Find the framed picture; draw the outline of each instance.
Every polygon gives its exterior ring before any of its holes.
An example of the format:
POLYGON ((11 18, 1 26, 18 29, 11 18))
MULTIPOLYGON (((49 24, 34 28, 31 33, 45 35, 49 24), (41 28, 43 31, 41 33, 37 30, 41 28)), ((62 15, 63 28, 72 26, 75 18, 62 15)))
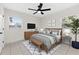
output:
POLYGON ((9 17, 9 27, 19 27, 19 29, 22 25, 22 19, 21 18, 16 16, 11 16, 13 17, 9 17))

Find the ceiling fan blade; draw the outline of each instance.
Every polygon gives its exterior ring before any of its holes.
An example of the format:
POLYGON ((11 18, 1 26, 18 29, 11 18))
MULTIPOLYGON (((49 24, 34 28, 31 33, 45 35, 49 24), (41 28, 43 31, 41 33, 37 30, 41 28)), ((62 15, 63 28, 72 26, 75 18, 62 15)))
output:
POLYGON ((43 4, 44 3, 40 3, 38 7, 40 10, 42 8, 43 4))
POLYGON ((50 9, 43 9, 40 11, 50 11, 52 9, 48 8, 50 9))
POLYGON ((32 14, 35 14, 39 11, 37 11, 32 14))
POLYGON ((43 15, 44 14, 41 10, 41 14, 43 15))
POLYGON ((28 10, 29 10, 38 11, 35 9, 28 8, 28 10))

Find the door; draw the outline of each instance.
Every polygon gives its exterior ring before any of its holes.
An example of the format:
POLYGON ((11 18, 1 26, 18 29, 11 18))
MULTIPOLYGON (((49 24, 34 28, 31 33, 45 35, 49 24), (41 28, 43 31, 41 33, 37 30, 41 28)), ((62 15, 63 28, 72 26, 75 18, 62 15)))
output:
POLYGON ((3 46, 4 48, 4 20, 2 15, 0 15, 0 52, 2 49, 3 46))

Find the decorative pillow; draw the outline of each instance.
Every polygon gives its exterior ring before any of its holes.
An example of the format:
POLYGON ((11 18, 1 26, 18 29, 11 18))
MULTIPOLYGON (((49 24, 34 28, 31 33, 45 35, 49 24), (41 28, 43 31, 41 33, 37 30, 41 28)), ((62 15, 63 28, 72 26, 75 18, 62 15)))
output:
POLYGON ((60 32, 58 31, 52 31, 52 35, 60 35, 60 32))
POLYGON ((45 34, 50 34, 50 31, 49 30, 45 30, 45 34))

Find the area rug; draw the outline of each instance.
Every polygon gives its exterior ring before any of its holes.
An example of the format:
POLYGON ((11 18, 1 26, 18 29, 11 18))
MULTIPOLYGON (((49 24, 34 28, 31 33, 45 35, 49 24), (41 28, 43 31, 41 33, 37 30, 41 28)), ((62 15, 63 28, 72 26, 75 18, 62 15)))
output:
POLYGON ((23 44, 28 50, 32 55, 52 55, 60 46, 61 48, 61 44, 52 49, 47 53, 43 50, 42 49, 39 53, 39 48, 31 43, 30 44, 28 39, 27 41, 23 42, 23 44))

